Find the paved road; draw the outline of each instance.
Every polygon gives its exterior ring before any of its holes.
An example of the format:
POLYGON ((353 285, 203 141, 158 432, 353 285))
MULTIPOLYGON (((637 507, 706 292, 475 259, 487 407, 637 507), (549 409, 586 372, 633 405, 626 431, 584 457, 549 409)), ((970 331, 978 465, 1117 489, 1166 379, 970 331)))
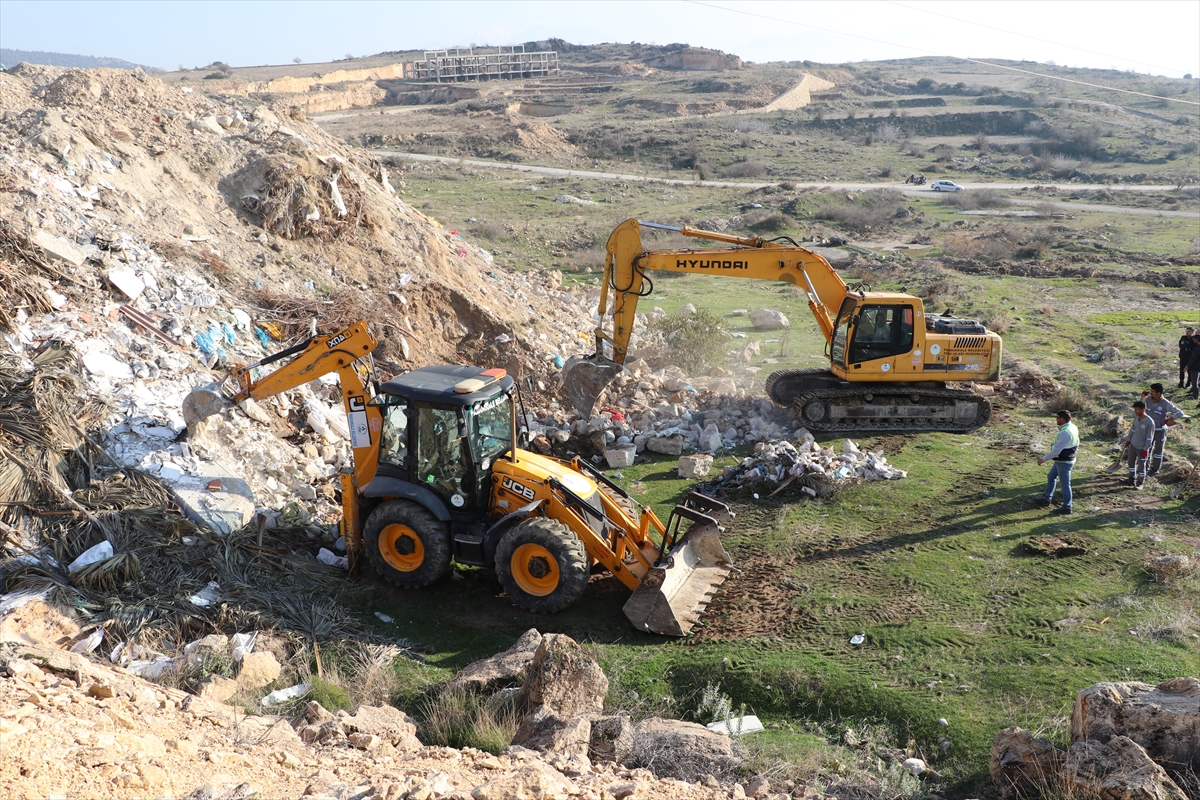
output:
MULTIPOLYGON (((649 183, 667 185, 719 188, 754 189, 777 185, 779 182, 737 182, 685 180, 606 172, 581 170, 466 159, 384 150, 372 150, 376 155, 421 162, 432 162, 498 169, 556 177, 572 177, 596 180, 649 183)), ((990 183, 961 183, 966 190, 987 188, 1013 190, 1042 186, 1071 191, 1086 189, 1139 192, 1158 191, 1170 191, 1177 188, 1171 185, 1085 185, 1070 183, 1055 184, 1011 182, 994 182, 990 183)), ((1101 211, 1124 214, 1192 218, 1200 219, 1200 211, 1172 211, 1080 203, 1049 202, 1054 206, 1077 211, 1101 211)), ((822 187, 850 191, 890 188, 900 191, 907 196, 919 197, 939 194, 925 187, 917 188, 900 182, 890 183, 810 183, 794 182, 797 186, 822 187)))

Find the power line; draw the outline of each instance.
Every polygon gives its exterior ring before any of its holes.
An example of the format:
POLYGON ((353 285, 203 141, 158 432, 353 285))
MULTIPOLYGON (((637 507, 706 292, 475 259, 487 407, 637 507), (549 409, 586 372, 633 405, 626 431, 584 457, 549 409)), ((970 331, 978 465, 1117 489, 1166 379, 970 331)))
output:
POLYGON ((1134 60, 1121 56, 1091 50, 1030 35, 1030 34, 1012 31, 987 24, 948 15, 916 6, 911 6, 892 0, 886 0, 891 4, 909 10, 937 16, 947 19, 1030 39, 1037 41, 1088 53, 1170 72, 1179 72, 1182 76, 1186 71, 1134 60))
POLYGON ((729 8, 698 0, 684 0, 691 4, 744 15, 795 26, 909 50, 927 55, 956 59, 997 69, 1006 70, 1042 78, 1086 86, 1114 92, 1196 106, 1200 106, 1200 102, 1167 97, 1052 75, 994 63, 886 41, 771 16, 736 8, 729 8))

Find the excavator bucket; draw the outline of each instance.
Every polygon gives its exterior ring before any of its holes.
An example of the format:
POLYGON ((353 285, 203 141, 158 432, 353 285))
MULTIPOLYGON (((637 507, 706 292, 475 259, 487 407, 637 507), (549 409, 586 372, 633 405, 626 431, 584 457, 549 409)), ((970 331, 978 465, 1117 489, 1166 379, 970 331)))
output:
POLYGON ((637 628, 662 635, 683 636, 688 634, 710 602, 713 595, 733 569, 732 561, 720 541, 720 527, 716 519, 702 514, 694 514, 692 526, 666 557, 645 576, 623 608, 625 614, 637 628))
POLYGON ((591 356, 572 356, 563 366, 560 381, 573 406, 585 419, 593 416, 599 398, 614 377, 622 371, 623 367, 597 353, 591 356))
POLYGON ((214 382, 195 389, 184 398, 182 405, 182 413, 184 421, 190 432, 196 424, 206 418, 220 413, 229 406, 229 400, 222 394, 219 382, 214 382))

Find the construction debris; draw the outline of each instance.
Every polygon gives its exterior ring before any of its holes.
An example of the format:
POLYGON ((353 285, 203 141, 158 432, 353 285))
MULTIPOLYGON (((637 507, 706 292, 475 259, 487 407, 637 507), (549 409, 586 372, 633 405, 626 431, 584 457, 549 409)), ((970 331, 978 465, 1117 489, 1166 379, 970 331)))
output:
POLYGON ((797 445, 789 441, 758 443, 753 456, 746 456, 739 465, 726 467, 713 488, 773 486, 776 493, 796 483, 802 493, 813 497, 831 495, 838 487, 861 481, 895 480, 907 477, 907 473, 888 464, 882 450, 864 453, 849 439, 844 440, 841 452, 822 447, 803 427, 796 432, 797 445))

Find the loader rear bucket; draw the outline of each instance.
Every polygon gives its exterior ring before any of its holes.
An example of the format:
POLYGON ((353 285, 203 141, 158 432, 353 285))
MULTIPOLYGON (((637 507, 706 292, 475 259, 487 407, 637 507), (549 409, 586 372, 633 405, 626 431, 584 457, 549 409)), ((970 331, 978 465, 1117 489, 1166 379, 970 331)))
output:
POLYGON ((616 375, 624 368, 598 354, 590 356, 571 356, 563 366, 560 381, 574 407, 584 418, 589 418, 593 415, 598 399, 616 375))
POLYGON ((229 406, 229 402, 220 391, 220 385, 217 381, 195 389, 186 396, 182 403, 182 415, 188 430, 192 431, 197 423, 208 417, 221 413, 229 406))
POLYGON ((683 636, 688 634, 710 602, 713 595, 733 569, 731 560, 720 540, 720 528, 716 520, 698 514, 698 519, 667 556, 645 576, 623 608, 625 614, 638 629, 669 636, 683 636))

